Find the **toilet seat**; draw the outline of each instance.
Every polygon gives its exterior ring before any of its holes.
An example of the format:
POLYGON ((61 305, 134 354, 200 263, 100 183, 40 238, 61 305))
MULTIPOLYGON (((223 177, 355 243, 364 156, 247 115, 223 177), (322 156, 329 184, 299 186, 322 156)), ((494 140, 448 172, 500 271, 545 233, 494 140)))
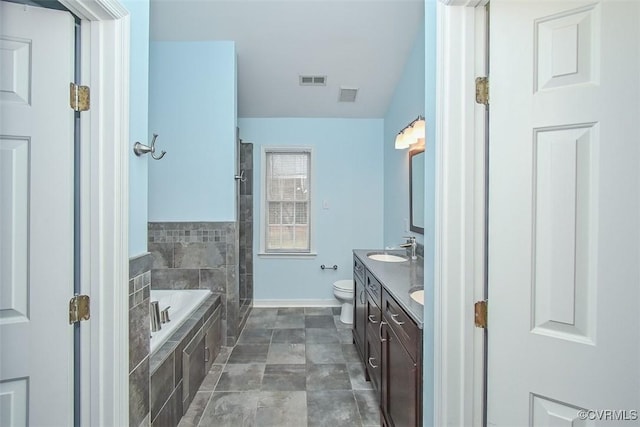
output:
POLYGON ((353 292, 354 288, 354 285, 353 280, 346 279, 348 280, 339 280, 333 283, 333 285, 334 289, 335 289, 347 292, 353 292))

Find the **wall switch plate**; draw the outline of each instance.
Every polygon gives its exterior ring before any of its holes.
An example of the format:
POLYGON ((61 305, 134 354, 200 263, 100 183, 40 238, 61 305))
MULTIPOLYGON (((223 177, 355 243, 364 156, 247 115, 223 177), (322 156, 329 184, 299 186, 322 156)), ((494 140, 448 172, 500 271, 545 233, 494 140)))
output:
POLYGON ((325 199, 326 200, 323 200, 322 204, 322 208, 325 209, 329 209, 329 201, 325 199))

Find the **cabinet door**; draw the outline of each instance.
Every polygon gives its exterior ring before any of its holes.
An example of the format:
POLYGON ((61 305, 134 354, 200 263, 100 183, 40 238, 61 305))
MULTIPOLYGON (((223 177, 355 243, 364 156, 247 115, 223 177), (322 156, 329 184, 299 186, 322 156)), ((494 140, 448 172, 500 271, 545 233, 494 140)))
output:
POLYGON ((363 281, 358 276, 354 274, 355 285, 354 288, 354 309, 353 332, 356 347, 363 361, 365 356, 365 341, 366 319, 366 292, 363 281))
POLYGON ((366 352, 365 369, 375 391, 380 394, 382 377, 382 369, 381 346, 377 328, 367 327, 366 342, 366 352))
POLYGON ((410 427, 418 425, 419 413, 419 385, 420 377, 417 366, 409 353, 405 350, 398 337, 388 325, 384 325, 383 329, 382 364, 382 404, 383 414, 389 427, 410 427))
POLYGON ((205 330, 205 345, 204 350, 205 372, 209 372, 212 365, 220 350, 221 344, 221 331, 220 308, 219 306, 205 323, 204 332, 205 330))
POLYGON ((205 349, 205 337, 202 327, 196 335, 185 348, 183 351, 183 407, 185 411, 193 399, 206 374, 204 357, 205 349))

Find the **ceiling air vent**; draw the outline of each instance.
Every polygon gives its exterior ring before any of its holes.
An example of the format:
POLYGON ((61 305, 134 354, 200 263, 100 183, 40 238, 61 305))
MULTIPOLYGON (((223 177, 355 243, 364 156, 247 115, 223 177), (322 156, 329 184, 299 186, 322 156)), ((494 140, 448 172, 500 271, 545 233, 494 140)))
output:
POLYGON ((355 102, 356 97, 358 89, 356 88, 347 88, 341 87, 340 89, 339 98, 339 102, 355 102))
POLYGON ((299 84, 302 86, 326 86, 326 76, 306 76, 300 75, 299 78, 299 84))

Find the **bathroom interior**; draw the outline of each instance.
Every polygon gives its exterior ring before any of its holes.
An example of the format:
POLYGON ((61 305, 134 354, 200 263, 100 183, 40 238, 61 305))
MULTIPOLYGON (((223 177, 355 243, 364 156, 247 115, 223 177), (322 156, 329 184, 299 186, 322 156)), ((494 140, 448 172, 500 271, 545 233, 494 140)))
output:
MULTIPOLYGON (((422 304, 410 306, 421 328, 418 352, 422 384, 431 381, 431 369, 422 369, 432 364, 432 330, 428 330, 431 310, 428 297, 433 280, 435 152, 430 144, 435 132, 435 7, 428 2, 402 2, 409 20, 398 24, 407 34, 399 52, 392 89, 377 114, 353 114, 353 108, 368 101, 366 87, 360 87, 355 102, 336 107, 343 113, 326 116, 315 114, 261 115, 255 106, 242 105, 247 92, 257 88, 242 88, 245 45, 230 38, 201 39, 192 34, 169 31, 171 15, 184 20, 175 2, 121 1, 130 12, 131 34, 130 139, 150 147, 154 137, 154 152, 137 154, 131 149, 129 170, 130 194, 129 338, 130 425, 193 425, 182 419, 218 356, 232 351, 253 318, 277 309, 309 313, 330 307, 338 329, 350 330, 356 325, 341 321, 358 315, 358 309, 339 320, 353 306, 337 300, 332 284, 344 281, 354 286, 354 249, 362 259, 370 252, 401 255, 408 265, 420 265, 421 287, 427 295, 422 304), (307 254, 273 254, 265 250, 263 213, 265 169, 264 152, 275 147, 281 150, 309 149, 311 153, 310 249, 307 254), (398 144, 398 135, 418 118, 426 122, 424 138, 414 145, 398 144), (196 363, 194 354, 205 354, 204 365, 196 363), (190 303, 193 307, 179 320, 181 309, 190 303), (415 249, 417 260, 411 260, 411 249, 415 249)), ((428 419, 433 400, 427 387, 419 396, 420 418, 428 419)), ((302 72, 323 73, 321 65, 310 63, 307 69, 290 70, 295 87, 302 72)), ((326 85, 301 90, 332 91, 342 84, 357 86, 347 81, 333 83, 328 73, 326 85)), ((364 260, 364 265, 374 273, 376 261, 364 260)), ((277 62, 280 52, 274 47, 270 53, 277 62)), ((361 7, 372 7, 373 2, 361 2, 361 7)), ((337 102, 338 92, 330 93, 333 102, 337 102)))

